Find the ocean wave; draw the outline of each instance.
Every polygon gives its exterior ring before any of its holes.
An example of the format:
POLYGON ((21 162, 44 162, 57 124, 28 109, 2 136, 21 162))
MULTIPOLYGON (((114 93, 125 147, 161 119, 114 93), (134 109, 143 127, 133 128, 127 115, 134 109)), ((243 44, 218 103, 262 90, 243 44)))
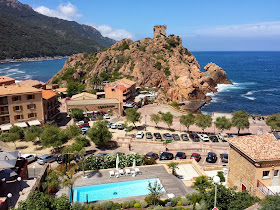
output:
POLYGON ((250 97, 245 94, 242 94, 241 96, 250 100, 255 100, 257 98, 254 97, 250 97))

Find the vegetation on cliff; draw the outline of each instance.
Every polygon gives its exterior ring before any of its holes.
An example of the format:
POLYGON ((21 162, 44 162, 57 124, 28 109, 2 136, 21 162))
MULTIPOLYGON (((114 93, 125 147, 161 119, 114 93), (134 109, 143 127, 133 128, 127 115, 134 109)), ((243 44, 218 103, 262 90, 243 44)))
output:
POLYGON ((115 43, 115 41, 101 35, 99 31, 92 27, 79 24, 73 21, 68 21, 56 18, 45 16, 36 12, 30 7, 15 0, 0 0, 0 38, 1 42, 0 49, 0 60, 26 58, 41 57, 50 56, 48 57, 71 55, 75 53, 87 52, 92 53, 100 51, 106 47, 110 46, 115 43))
POLYGON ((57 73, 48 83, 57 83, 61 86, 66 86, 73 82, 77 85, 85 84, 87 90, 98 89, 104 81, 111 82, 121 78, 126 78, 136 82, 137 86, 148 87, 155 87, 159 89, 159 93, 158 102, 164 102, 173 101, 180 102, 191 99, 206 99, 206 93, 211 92, 216 92, 215 86, 219 83, 230 83, 227 79, 226 73, 219 67, 215 64, 208 64, 204 72, 200 72, 200 67, 194 56, 190 52, 190 51, 181 45, 181 39, 179 36, 171 35, 167 37, 158 36, 154 39, 147 38, 134 42, 129 39, 125 39, 118 42, 109 48, 100 53, 88 54, 86 53, 74 55, 67 60, 62 70, 57 73))

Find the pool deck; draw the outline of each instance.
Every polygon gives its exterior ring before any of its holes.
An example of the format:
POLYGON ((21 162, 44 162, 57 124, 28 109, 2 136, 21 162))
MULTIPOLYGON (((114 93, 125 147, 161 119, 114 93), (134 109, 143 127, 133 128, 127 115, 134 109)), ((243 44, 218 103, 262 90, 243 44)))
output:
MULTIPOLYGON (((186 194, 190 194, 197 191, 192 188, 184 186, 186 185, 181 180, 167 172, 164 166, 147 166, 145 167, 139 167, 142 174, 135 176, 137 177, 127 176, 122 176, 118 178, 109 178, 109 170, 105 170, 97 171, 86 173, 87 178, 82 178, 78 179, 74 185, 74 187, 103 184, 129 181, 154 178, 159 178, 166 192, 162 194, 161 198, 168 198, 167 194, 173 194, 176 196, 184 197, 186 194)), ((109 199, 115 202, 121 202, 134 199, 138 200, 142 200, 147 196, 145 195, 141 196, 136 196, 113 199, 109 199)), ((69 190, 65 189, 61 189, 58 194, 65 193, 69 195, 69 190)), ((97 202, 103 202, 102 200, 97 202)))

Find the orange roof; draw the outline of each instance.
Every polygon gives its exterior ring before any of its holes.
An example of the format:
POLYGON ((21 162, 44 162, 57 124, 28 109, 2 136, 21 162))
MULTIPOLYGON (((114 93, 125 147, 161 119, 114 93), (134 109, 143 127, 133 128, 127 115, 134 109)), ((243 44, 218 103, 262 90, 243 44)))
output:
POLYGON ((228 142, 250 158, 256 161, 257 161, 280 160, 280 140, 276 140, 276 139, 273 134, 268 134, 254 135, 235 137, 237 138, 230 138, 229 137, 228 142))
POLYGON ((17 83, 20 85, 25 85, 33 87, 34 86, 42 84, 41 85, 45 84, 37 80, 33 80, 29 79, 30 80, 25 80, 17 83))
POLYGON ((15 79, 5 76, 0 76, 0 84, 1 82, 14 81, 15 79))
POLYGON ((48 99, 52 98, 52 97, 56 96, 55 92, 54 92, 51 90, 42 90, 42 98, 47 100, 48 99))
POLYGON ((120 89, 121 91, 125 91, 127 88, 126 87, 122 85, 118 85, 114 83, 111 83, 107 85, 106 84, 105 88, 114 88, 115 86, 116 89, 120 89))
POLYGON ((20 85, 16 84, 17 85, 11 84, 13 85, 4 86, 0 86, 0 94, 1 96, 6 95, 20 94, 24 93, 28 93, 41 92, 41 91, 42 90, 38 89, 28 86, 24 85, 20 85))

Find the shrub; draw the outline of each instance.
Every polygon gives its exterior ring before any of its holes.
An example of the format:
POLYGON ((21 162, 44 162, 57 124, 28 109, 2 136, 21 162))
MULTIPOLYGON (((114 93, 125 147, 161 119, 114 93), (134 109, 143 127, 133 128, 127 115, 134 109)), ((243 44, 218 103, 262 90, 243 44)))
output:
POLYGON ((173 207, 177 205, 178 201, 182 200, 181 199, 180 197, 174 197, 170 199, 171 205, 173 207))
POLYGON ((87 91, 90 93, 96 95, 97 91, 98 90, 89 90, 91 91, 87 91))
POLYGON ((156 67, 159 71, 162 67, 162 66, 160 62, 156 62, 155 65, 155 69, 156 67))
POLYGON ((129 208, 130 208, 130 202, 128 201, 124 201, 122 204, 122 208, 126 209, 129 208))
POLYGON ((102 203, 101 202, 101 206, 105 207, 107 209, 111 209, 112 208, 114 204, 113 201, 107 201, 102 203))
POLYGON ((135 203, 137 203, 137 201, 135 200, 131 200, 129 203, 130 208, 133 208, 135 203))
POLYGON ((146 51, 146 46, 144 45, 140 45, 139 47, 139 51, 140 50, 144 52, 146 51))
POLYGON ((56 170, 62 172, 62 173, 66 173, 66 171, 70 169, 74 166, 76 165, 73 163, 71 163, 67 165, 67 169, 66 166, 66 164, 61 164, 56 167, 56 170))
POLYGON ((169 67, 165 67, 167 68, 164 68, 164 73, 166 76, 167 77, 171 75, 171 73, 169 69, 169 67))
POLYGON ((140 203, 135 203, 134 206, 136 208, 140 208, 141 207, 140 203))
POLYGON ((89 139, 88 139, 84 136, 77 136, 75 139, 75 141, 79 144, 80 144, 84 147, 90 146, 90 143, 89 139))
POLYGON ((139 202, 141 203, 140 204, 142 208, 144 208, 148 207, 148 203, 144 200, 139 202))
POLYGON ((181 198, 181 204, 184 206, 190 205, 191 203, 191 201, 189 199, 185 198, 181 198))
POLYGON ((155 210, 162 210, 164 208, 161 206, 156 206, 152 209, 155 210))
POLYGON ((176 205, 178 206, 182 206, 182 202, 180 201, 178 201, 176 205))

